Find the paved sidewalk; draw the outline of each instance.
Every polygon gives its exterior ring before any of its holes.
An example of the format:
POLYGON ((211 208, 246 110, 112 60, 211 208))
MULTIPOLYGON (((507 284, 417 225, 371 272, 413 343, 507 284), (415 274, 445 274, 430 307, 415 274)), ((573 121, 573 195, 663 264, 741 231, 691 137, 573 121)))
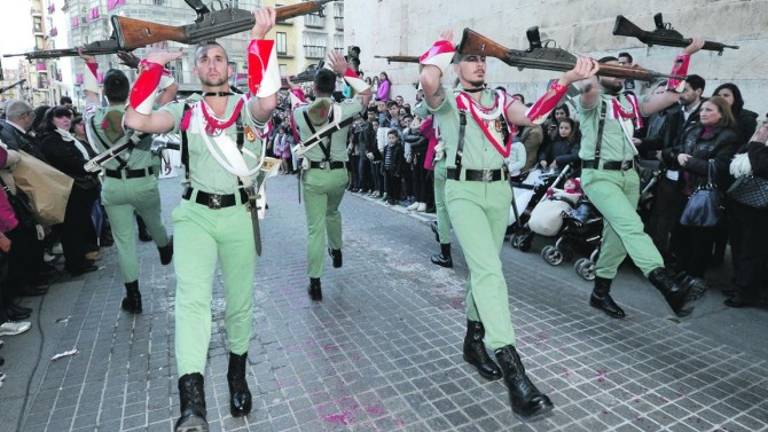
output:
MULTIPOLYGON (((296 200, 295 176, 270 179, 268 220, 264 221, 264 255, 258 262, 254 293, 255 305, 254 335, 249 352, 249 383, 254 396, 254 410, 247 419, 234 419, 229 415, 221 281, 217 278, 213 302, 214 328, 206 374, 208 417, 213 431, 651 431, 768 431, 768 370, 766 338, 734 343, 705 325, 696 324, 699 315, 680 323, 670 319, 659 295, 631 271, 624 271, 616 294, 630 316, 622 321, 612 320, 588 307, 586 300, 590 287, 569 268, 552 268, 534 254, 523 254, 506 246, 502 252, 519 347, 532 378, 557 406, 552 417, 526 425, 513 417, 502 382, 486 382, 461 360, 461 342, 464 334, 463 291, 466 269, 457 247, 454 271, 428 263, 437 246, 426 224, 355 195, 346 196, 342 206, 344 221, 344 268, 334 270, 327 261, 323 303, 311 303, 306 293, 304 211, 296 200)), ((134 318, 119 310, 123 290, 114 249, 106 250, 103 270, 52 288, 50 302, 59 309, 44 312, 44 349, 28 397, 20 431, 170 431, 178 413, 173 332, 175 278, 171 267, 162 267, 152 244, 140 245, 144 314, 134 318), (51 354, 78 348, 79 354, 51 363, 51 354), (70 315, 66 324, 54 321, 70 315)), ((14 358, 9 353, 37 343, 32 335, 5 339, 6 372, 29 366, 35 357, 14 358)), ((0 430, 14 431, 26 380, 0 388, 0 403, 6 410, 6 392, 13 392, 17 414, 3 414, 0 430)), ((166 217, 181 195, 177 179, 161 182, 166 217)), ((740 311, 753 322, 743 328, 768 328, 767 311, 740 311)))

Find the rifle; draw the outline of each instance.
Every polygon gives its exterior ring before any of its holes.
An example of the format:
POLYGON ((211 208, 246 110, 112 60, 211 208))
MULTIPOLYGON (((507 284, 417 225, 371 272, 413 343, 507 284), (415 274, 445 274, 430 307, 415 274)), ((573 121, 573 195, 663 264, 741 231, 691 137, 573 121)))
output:
MULTIPOLYGON (((526 68, 533 69, 565 72, 573 68, 577 62, 577 57, 565 50, 560 48, 542 45, 538 27, 532 27, 527 30, 527 36, 530 46, 527 50, 520 50, 510 49, 468 28, 464 30, 462 39, 457 51, 464 55, 478 55, 495 57, 507 64, 521 70, 526 68)), ((643 81, 654 81, 658 79, 676 78, 664 74, 641 68, 607 64, 601 64, 598 75, 603 76, 638 80, 643 81)))
POLYGON ((79 50, 82 50, 82 53, 88 55, 103 55, 116 53, 119 49, 117 39, 111 38, 106 40, 96 41, 86 45, 81 48, 56 49, 46 50, 38 50, 25 53, 7 54, 2 57, 25 56, 30 62, 34 59, 44 59, 64 57, 79 56, 80 54, 79 50))
POLYGON ((389 64, 393 62, 404 63, 419 63, 419 57, 417 56, 397 55, 392 56, 374 56, 374 58, 381 58, 386 59, 389 64))
MULTIPOLYGON (((185 44, 193 44, 250 30, 255 25, 255 19, 250 11, 232 7, 219 1, 220 9, 212 11, 199 0, 184 0, 197 12, 197 17, 194 23, 181 26, 172 26, 120 16, 112 16, 111 21, 116 34, 118 45, 122 50, 131 50, 164 41, 173 41, 185 44)), ((322 11, 325 4, 334 0, 313 0, 290 5, 276 7, 277 20, 284 20, 308 14, 322 11)))
MULTIPOLYGON (((654 15, 654 20, 656 28, 653 32, 643 30, 623 16, 617 15, 613 31, 613 35, 618 36, 624 36, 636 38, 649 46, 657 45, 661 46, 678 47, 686 47, 692 42, 692 38, 686 38, 672 27, 670 23, 664 23, 661 12, 654 15)), ((722 55, 725 48, 740 49, 738 45, 728 45, 718 42, 706 41, 703 47, 704 50, 718 51, 719 55, 722 55)))
POLYGON ((0 94, 1 94, 17 86, 23 85, 27 80, 28 79, 22 79, 10 85, 0 88, 0 94))

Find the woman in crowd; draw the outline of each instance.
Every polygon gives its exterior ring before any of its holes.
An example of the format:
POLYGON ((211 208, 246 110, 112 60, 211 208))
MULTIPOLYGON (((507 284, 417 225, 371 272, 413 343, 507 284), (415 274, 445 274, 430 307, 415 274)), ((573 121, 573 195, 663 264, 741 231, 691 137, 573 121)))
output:
MULTIPOLYGON (((758 305, 761 295, 765 295, 767 283, 765 272, 768 265, 768 208, 758 208, 743 204, 731 198, 726 202, 730 213, 730 235, 733 243, 739 245, 731 250, 734 255, 734 277, 735 291, 732 297, 725 300, 725 305, 732 307, 746 307, 758 305)), ((730 166, 730 171, 737 182, 751 176, 768 182, 768 120, 754 134, 747 144, 740 149, 730 166)), ((738 188, 739 184, 735 182, 734 189, 738 188)))
MULTIPOLYGON (((739 145, 739 136, 735 130, 736 122, 730 110, 730 106, 724 98, 716 96, 703 102, 700 112, 700 120, 686 140, 677 147, 663 152, 665 166, 681 171, 684 194, 689 196, 699 187, 706 185, 709 181, 710 164, 714 164, 712 181, 721 191, 725 191, 729 182, 729 164, 739 145)), ((678 260, 679 269, 684 271, 697 280, 692 294, 697 297, 702 296, 707 287, 703 281, 704 274, 710 263, 711 253, 716 237, 716 228, 685 226, 678 224, 677 231, 679 237, 675 244, 675 254, 678 260)))
POLYGON ((386 72, 381 72, 379 76, 378 85, 376 92, 376 100, 386 102, 390 100, 391 83, 386 72))
POLYGON ((553 141, 542 147, 538 155, 539 165, 542 169, 550 168, 554 170, 560 169, 566 165, 573 164, 579 160, 578 154, 580 147, 580 133, 575 120, 565 117, 560 120, 558 128, 558 136, 553 141))
POLYGON ((49 163, 75 180, 67 206, 61 233, 61 238, 65 259, 66 270, 73 276, 97 270, 93 262, 86 258, 86 254, 93 251, 96 244, 96 233, 91 220, 91 211, 99 195, 99 182, 95 175, 84 170, 83 166, 95 154, 88 145, 80 142, 70 133, 72 112, 65 107, 57 106, 49 110, 44 121, 41 137, 41 149, 49 163))

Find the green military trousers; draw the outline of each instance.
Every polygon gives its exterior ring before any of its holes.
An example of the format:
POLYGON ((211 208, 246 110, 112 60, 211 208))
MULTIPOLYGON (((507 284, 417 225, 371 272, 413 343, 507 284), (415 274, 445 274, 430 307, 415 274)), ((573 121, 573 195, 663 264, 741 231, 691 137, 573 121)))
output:
POLYGON ((434 177, 434 190, 435 204, 439 242, 443 244, 451 243, 451 223, 446 206, 445 197, 445 187, 447 175, 447 169, 444 160, 436 162, 433 173, 434 177))
POLYGON ((204 372, 211 333, 212 314, 211 309, 213 284, 218 259, 221 265, 226 306, 225 311, 225 325, 230 352, 240 356, 248 351, 252 328, 252 305, 254 272, 256 255, 251 217, 249 212, 237 196, 238 205, 219 209, 212 209, 194 202, 196 190, 190 200, 183 200, 173 212, 174 234, 174 262, 177 280, 175 304, 175 352, 179 376, 191 373, 204 372))
POLYGON ((168 246, 169 238, 161 219, 161 204, 157 178, 152 175, 144 177, 128 179, 105 178, 102 187, 101 199, 107 213, 111 226, 112 233, 117 249, 120 266, 125 284, 137 281, 139 276, 139 265, 136 250, 136 225, 134 213, 138 213, 145 223, 149 233, 158 247, 168 246))
POLYGON ((587 196, 603 216, 604 224, 601 247, 596 266, 596 277, 614 279, 621 264, 628 254, 645 276, 655 269, 664 266, 663 258, 649 236, 645 233, 643 223, 637 212, 640 190, 639 176, 635 170, 623 171, 584 169, 581 176, 582 187, 587 196))
POLYGON ((447 209, 452 224, 469 269, 469 278, 466 299, 466 313, 469 320, 482 322, 485 328, 485 344, 493 350, 515 343, 515 335, 510 314, 507 285, 503 275, 500 254, 507 225, 512 196, 511 188, 506 180, 486 183, 478 181, 459 181, 448 179, 445 186, 445 194, 447 209))
POLYGON ((308 265, 308 277, 313 278, 320 278, 323 272, 326 252, 326 232, 327 234, 327 247, 334 249, 342 249, 342 218, 338 208, 342 200, 348 181, 348 175, 347 170, 342 168, 333 170, 314 168, 303 172, 303 191, 308 233, 307 259, 308 265))

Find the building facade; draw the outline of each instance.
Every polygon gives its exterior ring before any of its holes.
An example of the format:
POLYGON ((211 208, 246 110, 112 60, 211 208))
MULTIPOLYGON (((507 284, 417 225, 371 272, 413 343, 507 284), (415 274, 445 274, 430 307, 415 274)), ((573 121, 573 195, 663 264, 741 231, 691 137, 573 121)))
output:
MULTIPOLYGON (((510 48, 527 49, 526 28, 539 25, 543 39, 551 39, 566 50, 596 57, 626 51, 642 66, 665 73, 670 70, 674 56, 681 49, 664 47, 647 47, 636 39, 612 36, 612 30, 616 16, 622 14, 644 29, 654 29, 653 15, 662 11, 664 19, 686 36, 702 35, 708 39, 741 46, 739 50, 727 50, 720 56, 710 51, 699 53, 692 61, 690 71, 708 79, 705 94, 709 96, 719 83, 731 81, 740 86, 748 107, 764 116, 768 109, 768 79, 764 72, 768 66, 765 48, 768 44, 768 0, 741 1, 733 0, 689 0, 682 2, 668 2, 657 0, 518 0, 485 0, 476 8, 465 2, 449 0, 426 0, 417 2, 401 0, 357 0, 346 4, 345 19, 352 24, 345 28, 346 43, 362 47, 361 61, 364 71, 369 74, 387 71, 394 84, 394 94, 401 94, 412 100, 418 75, 418 64, 389 64, 373 55, 421 55, 444 29, 453 29, 458 43, 465 26, 471 28, 510 48)), ((503 85, 530 98, 538 97, 544 90, 548 80, 557 76, 555 72, 513 69, 497 60, 489 59, 487 77, 490 85, 503 85)))

